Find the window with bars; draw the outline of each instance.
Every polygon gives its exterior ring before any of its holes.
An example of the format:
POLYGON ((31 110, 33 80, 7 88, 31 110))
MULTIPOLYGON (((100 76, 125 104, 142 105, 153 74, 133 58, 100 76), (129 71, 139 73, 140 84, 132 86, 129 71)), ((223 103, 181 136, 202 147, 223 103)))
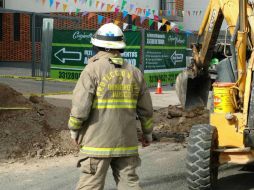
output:
POLYGON ((173 12, 175 12, 176 8, 176 0, 161 0, 161 10, 173 12))
POLYGON ((4 6, 4 0, 0 0, 0 8, 3 8, 4 6))
MULTIPOLYGON (((35 42, 41 42, 42 40, 42 30, 43 22, 43 18, 38 16, 35 16, 35 30, 34 28, 35 36, 35 42)), ((30 39, 32 42, 32 34, 33 30, 32 25, 32 16, 30 16, 30 39)))
POLYGON ((173 12, 176 8, 176 2, 171 0, 169 0, 168 2, 167 0, 166 6, 166 10, 170 10, 171 12, 173 9, 173 12))
POLYGON ((13 33, 14 41, 20 41, 20 13, 14 13, 13 15, 14 29, 13 33))

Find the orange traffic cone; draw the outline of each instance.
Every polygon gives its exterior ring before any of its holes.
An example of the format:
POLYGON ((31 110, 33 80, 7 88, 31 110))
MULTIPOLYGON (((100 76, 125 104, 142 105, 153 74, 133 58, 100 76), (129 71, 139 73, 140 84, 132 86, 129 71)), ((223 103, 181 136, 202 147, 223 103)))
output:
POLYGON ((162 94, 161 80, 158 80, 157 89, 156 90, 156 94, 162 94))

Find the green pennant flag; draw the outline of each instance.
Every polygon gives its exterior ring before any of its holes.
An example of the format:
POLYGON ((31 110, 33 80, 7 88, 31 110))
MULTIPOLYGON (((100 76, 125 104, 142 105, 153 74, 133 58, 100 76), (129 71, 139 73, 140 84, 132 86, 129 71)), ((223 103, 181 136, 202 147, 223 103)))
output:
POLYGON ((127 1, 125 0, 122 1, 121 9, 122 11, 127 3, 127 1))
POLYGON ((151 25, 152 25, 154 21, 150 19, 149 20, 149 27, 151 27, 151 25))
POLYGON ((89 3, 90 8, 92 5, 93 0, 90 0, 89 3))
POLYGON ((179 26, 178 26, 180 30, 183 30, 184 28, 184 26, 180 24, 179 26))
POLYGON ((82 9, 77 8, 75 14, 77 15, 80 11, 82 9))
POLYGON ((132 31, 136 31, 137 30, 137 26, 136 25, 132 25, 132 31))

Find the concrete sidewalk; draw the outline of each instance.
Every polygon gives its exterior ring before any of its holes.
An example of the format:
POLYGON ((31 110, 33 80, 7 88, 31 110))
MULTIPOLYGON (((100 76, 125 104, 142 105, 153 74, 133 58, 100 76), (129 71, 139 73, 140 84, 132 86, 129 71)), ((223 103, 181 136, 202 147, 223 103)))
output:
MULTIPOLYGON (((156 89, 154 88, 149 88, 151 96, 153 105, 153 108, 156 110, 162 108, 168 107, 170 105, 176 105, 180 104, 180 103, 177 97, 175 90, 168 86, 164 86, 163 89, 163 93, 161 94, 157 94, 155 93, 156 89)), ((71 108, 71 105, 72 95, 50 95, 52 96, 47 96, 45 97, 48 102, 56 106, 63 107, 67 107, 71 108)))
POLYGON ((172 87, 168 86, 163 86, 163 93, 161 94, 156 94, 156 88, 149 88, 151 96, 153 105, 153 108, 156 110, 162 108, 168 107, 170 105, 179 105, 180 103, 178 98, 176 94, 176 92, 172 87))

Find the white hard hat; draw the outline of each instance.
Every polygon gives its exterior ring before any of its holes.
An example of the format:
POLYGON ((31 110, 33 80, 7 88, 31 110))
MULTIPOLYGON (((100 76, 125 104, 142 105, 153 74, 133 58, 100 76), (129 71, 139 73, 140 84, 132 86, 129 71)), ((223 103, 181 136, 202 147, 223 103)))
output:
POLYGON ((126 45, 124 41, 124 35, 121 29, 116 25, 112 23, 108 23, 100 27, 91 39, 91 43, 95 46, 103 48, 114 49, 123 49, 127 46, 126 45))

